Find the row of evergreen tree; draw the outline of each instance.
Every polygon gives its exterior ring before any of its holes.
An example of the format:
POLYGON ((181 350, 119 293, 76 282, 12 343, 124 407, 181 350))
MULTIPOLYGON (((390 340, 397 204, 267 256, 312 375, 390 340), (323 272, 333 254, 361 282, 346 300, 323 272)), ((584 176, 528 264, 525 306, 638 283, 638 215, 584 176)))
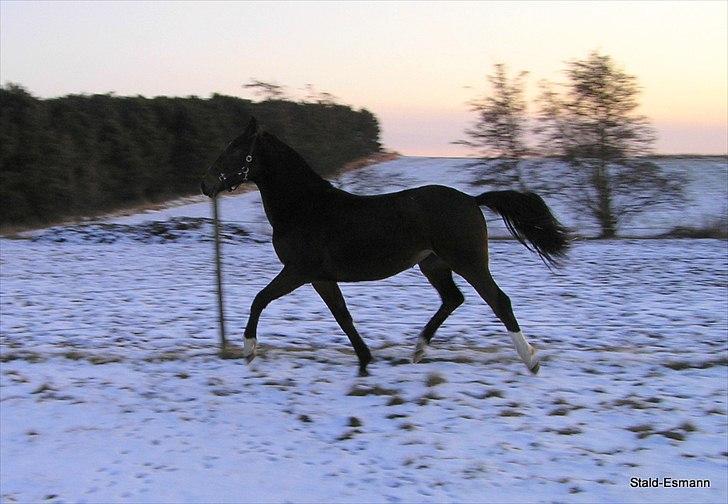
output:
POLYGON ((229 141, 241 132, 253 114, 264 129, 278 136, 300 152, 322 176, 330 175, 347 162, 380 150, 378 121, 371 112, 333 103, 311 103, 276 100, 258 102, 216 94, 207 99, 195 97, 119 97, 112 95, 72 95, 50 99, 38 99, 16 84, 0 87, 0 198, 3 208, 0 225, 30 225, 52 222, 66 217, 92 215, 99 212, 144 202, 154 202, 199 191, 199 182, 205 170, 229 141))

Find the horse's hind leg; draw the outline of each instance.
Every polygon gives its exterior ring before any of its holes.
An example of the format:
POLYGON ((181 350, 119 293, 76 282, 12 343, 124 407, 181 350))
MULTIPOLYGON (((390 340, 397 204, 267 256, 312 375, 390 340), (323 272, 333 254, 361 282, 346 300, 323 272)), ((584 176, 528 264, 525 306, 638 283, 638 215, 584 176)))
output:
POLYGON ((336 282, 312 282, 313 287, 323 300, 330 310, 337 322, 348 337, 357 355, 359 362, 359 376, 367 376, 366 367, 372 358, 370 351, 366 344, 356 330, 342 294, 336 282))
POLYGON ((535 350, 525 339, 513 312, 510 299, 497 285, 487 268, 481 265, 469 266, 454 270, 469 282, 492 309, 496 315, 506 327, 514 345, 519 355, 531 372, 537 373, 540 367, 539 360, 535 350))
POLYGON ((413 362, 417 363, 424 357, 425 351, 436 331, 453 311, 464 302, 464 297, 454 282, 452 276, 452 271, 449 266, 435 255, 432 254, 419 263, 420 269, 440 296, 442 304, 438 310, 431 318, 420 333, 413 357, 413 362))

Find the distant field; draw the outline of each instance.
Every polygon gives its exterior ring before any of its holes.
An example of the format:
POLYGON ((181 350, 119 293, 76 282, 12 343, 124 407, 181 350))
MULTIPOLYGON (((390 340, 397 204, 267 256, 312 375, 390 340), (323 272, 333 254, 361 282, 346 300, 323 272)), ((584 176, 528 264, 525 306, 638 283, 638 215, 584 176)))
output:
MULTIPOLYGON (((654 160, 668 173, 686 177, 687 183, 684 188, 686 200, 671 207, 656 208, 623 223, 618 235, 634 237, 655 236, 681 226, 699 228, 718 224, 724 226, 728 225, 728 158, 724 156, 661 156, 654 160)), ((350 191, 368 194, 428 184, 440 184, 452 186, 471 194, 477 194, 490 189, 478 183, 486 167, 471 167, 472 160, 462 158, 452 159, 430 158, 402 158, 342 177, 341 185, 350 191)), ((568 194, 544 195, 547 201, 565 223, 585 236, 596 236, 597 232, 596 223, 581 212, 576 211, 567 204, 568 194)), ((556 161, 539 161, 540 177, 547 178, 556 161)), ((490 213, 493 222, 488 225, 495 230, 497 235, 505 235, 505 230, 496 217, 490 213)), ((532 165, 536 161, 529 161, 526 166, 532 165)), ((527 167, 524 172, 529 173, 527 167)))

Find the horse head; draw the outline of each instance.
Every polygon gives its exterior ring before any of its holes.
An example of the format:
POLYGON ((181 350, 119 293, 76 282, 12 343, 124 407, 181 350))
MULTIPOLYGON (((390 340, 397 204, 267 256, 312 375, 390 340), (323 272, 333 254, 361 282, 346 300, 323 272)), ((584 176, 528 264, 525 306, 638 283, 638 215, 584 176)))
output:
POLYGON ((255 181, 262 170, 262 165, 260 157, 262 150, 262 142, 260 137, 266 134, 259 131, 256 119, 252 117, 249 122, 244 132, 232 141, 223 151, 208 169, 201 183, 202 193, 213 198, 223 190, 233 191, 241 184, 250 181, 255 181))

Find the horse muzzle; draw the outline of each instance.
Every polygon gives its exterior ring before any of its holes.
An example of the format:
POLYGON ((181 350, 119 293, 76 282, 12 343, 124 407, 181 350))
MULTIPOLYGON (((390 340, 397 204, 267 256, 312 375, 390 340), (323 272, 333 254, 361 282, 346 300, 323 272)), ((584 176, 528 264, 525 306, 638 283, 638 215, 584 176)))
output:
POLYGON ((219 184, 207 184, 206 180, 202 180, 200 186, 202 194, 207 196, 213 198, 220 192, 219 184))

